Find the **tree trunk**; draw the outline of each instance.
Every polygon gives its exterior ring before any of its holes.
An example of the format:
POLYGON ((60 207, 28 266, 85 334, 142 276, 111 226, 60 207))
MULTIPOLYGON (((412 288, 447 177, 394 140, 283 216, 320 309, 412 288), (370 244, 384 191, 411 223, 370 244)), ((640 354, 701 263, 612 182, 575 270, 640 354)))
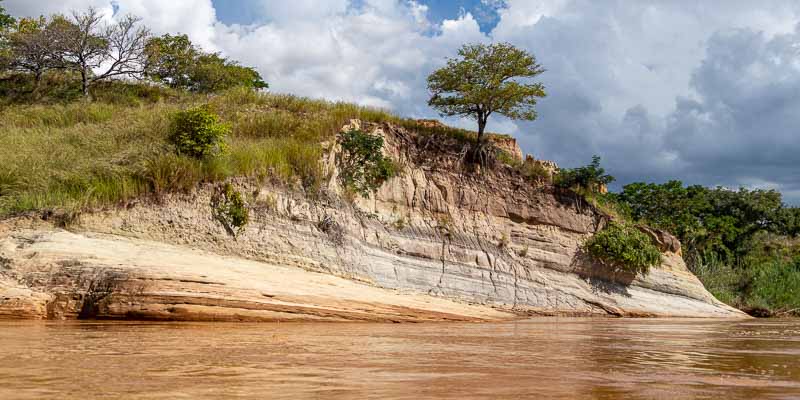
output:
POLYGON ((88 78, 87 74, 86 69, 82 69, 81 71, 81 75, 82 91, 84 98, 88 98, 89 96, 88 78))
POLYGON ((471 162, 478 164, 482 167, 486 167, 489 162, 488 155, 486 151, 484 134, 487 121, 485 116, 479 114, 478 119, 478 131, 476 140, 470 152, 471 154, 469 158, 471 162))
POLYGON ((40 71, 34 71, 33 76, 33 97, 38 100, 39 98, 39 88, 41 87, 42 79, 42 71, 38 70, 40 71))
POLYGON ((481 142, 482 142, 484 134, 485 128, 487 122, 485 118, 479 117, 478 122, 478 127, 477 142, 479 146, 481 142))
POLYGON ((43 73, 41 70, 38 70, 34 72, 34 79, 35 79, 34 83, 34 87, 33 91, 34 93, 38 93, 39 91, 43 73))

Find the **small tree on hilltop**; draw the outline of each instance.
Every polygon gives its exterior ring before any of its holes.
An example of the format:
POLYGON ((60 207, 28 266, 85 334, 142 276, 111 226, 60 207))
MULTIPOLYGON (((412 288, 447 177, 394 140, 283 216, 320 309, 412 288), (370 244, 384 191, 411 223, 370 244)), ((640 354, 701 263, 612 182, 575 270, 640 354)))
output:
POLYGON ((446 66, 435 71, 428 78, 428 88, 432 96, 427 104, 439 111, 442 116, 460 116, 476 119, 478 126, 478 133, 476 142, 473 148, 473 159, 482 163, 486 163, 486 155, 484 151, 484 133, 488 118, 495 113, 500 114, 512 119, 534 120, 537 115, 534 108, 538 99, 546 95, 543 84, 536 82, 524 82, 517 79, 534 78, 545 71, 537 62, 534 56, 507 43, 490 44, 467 44, 460 49, 458 58, 449 59, 446 66))

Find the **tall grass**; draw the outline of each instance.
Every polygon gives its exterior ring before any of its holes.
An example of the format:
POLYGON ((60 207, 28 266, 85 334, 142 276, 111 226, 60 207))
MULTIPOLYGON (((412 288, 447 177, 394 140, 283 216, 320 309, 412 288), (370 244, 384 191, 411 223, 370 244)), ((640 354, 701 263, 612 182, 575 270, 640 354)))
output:
POLYGON ((55 207, 94 206, 124 200, 141 195, 146 189, 135 173, 139 163, 150 154, 163 150, 168 115, 175 106, 155 105, 144 107, 122 107, 99 103, 87 104, 16 106, 0 110, 0 161, 0 215, 55 207))
POLYGON ((3 128, 34 128, 38 127, 57 128, 67 128, 79 124, 93 124, 107 121, 112 118, 114 107, 108 104, 92 103, 72 103, 74 104, 44 106, 40 105, 26 106, 15 106, 4 113, 4 119, 0 123, 3 128))
POLYGON ((138 197, 192 190, 198 183, 219 181, 232 176, 245 176, 261 180, 274 179, 308 188, 318 187, 321 179, 322 142, 331 140, 344 124, 355 118, 373 122, 400 121, 397 117, 383 110, 345 103, 324 101, 286 95, 265 94, 243 89, 235 89, 215 96, 189 95, 162 96, 149 87, 137 88, 133 85, 106 87, 119 92, 116 96, 97 87, 96 102, 82 101, 50 104, 10 105, 0 110, 0 217, 37 210, 72 209, 109 206, 138 197), (179 110, 205 103, 210 104, 233 129, 228 141, 228 151, 217 158, 199 160, 177 155, 166 139, 173 114, 179 110))
MULTIPOLYGON (((24 73, 5 75, 0 80, 0 107, 18 104, 66 104, 74 102, 82 102, 83 94, 79 78, 73 73, 62 71, 45 73, 38 87, 32 78, 24 73)), ((127 82, 119 80, 113 80, 95 83, 90 89, 90 94, 97 102, 130 106, 155 103, 162 101, 174 101, 191 96, 184 92, 163 87, 139 82, 127 82)))
POLYGON ((773 315, 800 315, 800 239, 783 237, 762 232, 749 241, 747 253, 732 264, 725 262, 712 252, 698 256, 689 266, 709 291, 721 301, 756 315, 762 316, 773 315))

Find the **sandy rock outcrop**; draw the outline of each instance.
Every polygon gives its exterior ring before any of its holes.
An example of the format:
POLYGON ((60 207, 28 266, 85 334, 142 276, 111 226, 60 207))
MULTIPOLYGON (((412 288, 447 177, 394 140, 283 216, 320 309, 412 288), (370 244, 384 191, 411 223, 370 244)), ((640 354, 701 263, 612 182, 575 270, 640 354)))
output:
POLYGON ((581 243, 606 223, 606 217, 571 194, 531 183, 510 171, 464 172, 457 155, 464 144, 450 138, 421 136, 392 125, 363 124, 354 120, 351 126, 385 137, 385 152, 402 166, 402 173, 383 185, 373 197, 349 202, 339 195, 334 149, 323 162, 330 184, 317 196, 306 196, 296 189, 238 181, 233 183, 247 196, 252 221, 235 241, 212 217, 209 205, 213 187, 204 187, 189 195, 169 195, 160 201, 83 215, 73 233, 61 231, 34 217, 0 222, 0 317, 55 318, 137 318, 203 320, 372 320, 387 321, 488 320, 531 315, 580 315, 716 317, 742 318, 744 314, 715 300, 682 262, 679 248, 665 232, 650 232, 661 243, 665 262, 646 276, 611 276, 581 253, 581 243))
POLYGON ((58 319, 91 318, 208 321, 372 321, 389 322, 416 321, 491 320, 509 318, 511 314, 481 306, 472 306, 438 298, 383 289, 328 274, 310 272, 302 269, 213 254, 188 248, 149 241, 97 234, 77 234, 64 231, 23 231, 0 240, 7 276, 16 279, 18 283, 0 282, 0 317, 11 318, 58 319))

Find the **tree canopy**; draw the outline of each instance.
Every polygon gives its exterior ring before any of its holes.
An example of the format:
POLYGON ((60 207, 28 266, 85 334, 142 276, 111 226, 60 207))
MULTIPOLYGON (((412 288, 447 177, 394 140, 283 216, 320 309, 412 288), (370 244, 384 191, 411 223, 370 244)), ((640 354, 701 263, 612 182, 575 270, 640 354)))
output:
POLYGON ((135 80, 148 80, 174 88, 206 93, 215 92, 239 86, 259 89, 268 87, 255 69, 243 66, 216 53, 205 52, 193 45, 186 35, 166 35, 159 37, 152 37, 148 28, 141 23, 141 19, 131 15, 115 17, 113 22, 107 23, 102 13, 98 9, 90 8, 80 12, 76 11, 67 16, 57 14, 47 17, 13 19, 0 8, 0 71, 33 77, 34 92, 38 91, 40 79, 50 70, 74 73, 63 76, 79 76, 83 96, 88 97, 90 88, 98 82, 112 79, 135 80))
POLYGON ((14 18, 7 14, 2 4, 2 0, 0 0, 0 71, 8 67, 4 64, 8 63, 10 49, 8 43, 7 44, 6 31, 16 22, 14 18))
MULTIPOLYGON (((0 31, 2 31, 15 23, 15 19, 7 13, 1 3, 0 5, 0 31)), ((0 0, 0 4, 2 1, 4 0, 0 0)))
POLYGON ((53 31, 55 50, 61 57, 64 67, 75 71, 81 75, 82 90, 85 96, 89 95, 89 86, 95 82, 115 77, 140 78, 144 68, 144 48, 150 36, 149 30, 140 24, 141 19, 130 14, 109 25, 104 24, 102 16, 96 8, 90 8, 83 12, 73 12, 70 17, 54 17, 53 31))
POLYGON ((7 49, 4 53, 4 60, 5 68, 15 71, 25 72, 33 75, 36 83, 40 81, 42 76, 47 69, 55 66, 56 59, 53 47, 53 40, 49 23, 43 16, 38 18, 22 18, 12 24, 4 36, 7 49))
POLYGON ((153 80, 163 83, 173 88, 178 88, 198 92, 215 92, 233 87, 242 86, 258 89, 269 87, 254 68, 242 66, 215 53, 207 53, 196 47, 189 39, 187 35, 166 35, 150 39, 146 49, 147 64, 146 75, 153 80))
POLYGON ((733 261, 748 240, 761 231, 790 236, 797 235, 797 221, 798 209, 784 206, 779 192, 772 190, 750 190, 743 188, 736 191, 719 187, 711 188, 695 185, 686 187, 679 181, 672 181, 662 184, 633 183, 625 186, 617 196, 618 201, 629 209, 632 218, 676 234, 687 249, 689 256, 702 256, 712 253, 723 260, 733 261))
POLYGON ((679 181, 672 181, 662 184, 634 183, 625 186, 619 194, 611 195, 635 221, 672 232, 679 238, 683 247, 683 255, 689 267, 712 293, 721 300, 755 314, 766 315, 782 311, 787 312, 800 307, 800 242, 798 225, 800 208, 783 205, 780 193, 775 190, 710 188, 697 185, 685 186, 679 181))
POLYGON ((428 86, 431 96, 428 104, 439 111, 444 116, 460 116, 475 119, 478 125, 477 144, 482 141, 488 117, 496 113, 514 119, 532 120, 536 118, 535 106, 538 99, 546 96, 543 84, 528 81, 544 72, 533 55, 508 43, 486 44, 466 44, 458 52, 458 57, 449 59, 446 66, 435 71, 427 78, 428 86))

